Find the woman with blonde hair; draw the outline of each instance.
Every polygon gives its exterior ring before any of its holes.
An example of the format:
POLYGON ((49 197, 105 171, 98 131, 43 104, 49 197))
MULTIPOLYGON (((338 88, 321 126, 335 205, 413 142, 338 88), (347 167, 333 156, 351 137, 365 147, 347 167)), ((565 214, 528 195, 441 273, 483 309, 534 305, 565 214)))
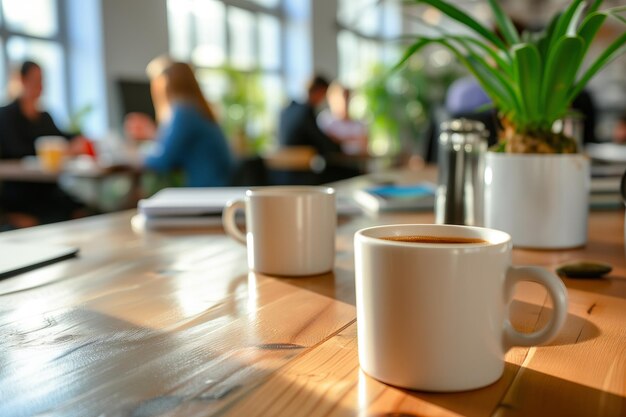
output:
POLYGON ((159 172, 167 172, 177 168, 181 169, 185 175, 185 185, 193 187, 229 185, 235 164, 225 136, 217 124, 215 115, 202 93, 191 67, 187 64, 160 57, 152 61, 148 66, 147 71, 151 81, 151 92, 159 125, 158 129, 146 115, 134 114, 128 115, 125 122, 125 128, 127 135, 135 139, 143 139, 156 138, 154 150, 143 160, 144 167, 159 172))

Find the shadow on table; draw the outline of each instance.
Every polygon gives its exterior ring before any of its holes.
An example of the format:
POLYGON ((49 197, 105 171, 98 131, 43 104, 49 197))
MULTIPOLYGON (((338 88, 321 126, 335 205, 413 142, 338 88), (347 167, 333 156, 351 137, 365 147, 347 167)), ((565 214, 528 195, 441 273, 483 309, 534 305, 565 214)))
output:
MULTIPOLYGON (((308 277, 292 278, 281 278, 281 281, 352 305, 356 305, 355 299, 354 276, 352 271, 335 268, 334 273, 308 277)), ((511 319, 514 326, 522 331, 529 332, 536 328, 542 328, 552 316, 552 308, 517 300, 513 300, 510 305, 511 319), (528 322, 532 323, 529 328, 528 322)), ((562 333, 567 330, 569 336, 562 335, 549 344, 552 346, 572 344, 590 340, 600 335, 600 330, 590 321, 580 316, 568 313, 562 333), (573 332, 576 336, 572 337, 573 332)))
MULTIPOLYGON (((626 397, 594 388, 536 371, 507 363, 504 375, 497 383, 485 388, 466 392, 449 394, 422 393, 414 391, 401 390, 413 399, 425 401, 466 416, 548 416, 554 417, 623 416, 626 409, 626 397), (484 404, 492 404, 496 395, 501 396, 494 410, 485 409, 484 404), (502 383, 508 384, 502 391, 502 383)), ((614 380, 613 387, 617 386, 614 380)))
POLYGON ((612 297, 626 299, 626 277, 614 275, 609 275, 599 279, 580 279, 562 278, 568 288, 612 297))
POLYGON ((333 355, 329 352, 323 353, 323 347, 314 352, 305 354, 296 366, 289 366, 274 374, 247 396, 243 397, 226 416, 254 416, 294 417, 314 415, 335 417, 357 415, 376 417, 387 417, 466 416, 470 417, 489 416, 549 416, 553 417, 622 416, 626 406, 626 397, 507 363, 503 377, 490 386, 476 390, 454 393, 431 393, 406 390, 382 383, 368 376, 359 369, 357 359, 348 354, 333 355), (328 361, 321 364, 315 361, 328 361))
POLYGON ((355 297, 354 272, 336 268, 334 271, 326 274, 305 277, 283 278, 279 278, 284 282, 297 287, 308 290, 327 297, 353 305, 356 305, 355 297))
MULTIPOLYGON (((544 327, 552 316, 553 312, 552 308, 517 300, 513 300, 510 305, 511 321, 515 328, 523 332, 530 332, 544 327)), ((568 313, 565 323, 558 336, 551 342, 547 345, 552 346, 568 345, 582 342, 594 339, 601 334, 600 329, 590 321, 580 316, 568 313)))

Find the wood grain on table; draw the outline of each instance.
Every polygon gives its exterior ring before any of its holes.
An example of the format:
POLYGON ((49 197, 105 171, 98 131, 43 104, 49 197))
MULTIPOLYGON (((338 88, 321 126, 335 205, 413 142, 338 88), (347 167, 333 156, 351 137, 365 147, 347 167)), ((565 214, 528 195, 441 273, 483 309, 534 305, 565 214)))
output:
MULTIPOLYGON (((358 369, 352 238, 357 229, 378 224, 433 222, 432 213, 399 213, 339 219, 336 266, 333 273, 315 277, 280 279, 247 271, 245 248, 216 229, 163 232, 132 229, 130 222, 132 211, 0 234, 0 240, 73 245, 81 248, 79 257, 0 281, 0 416, 154 416, 159 415, 310 416, 622 416, 626 415, 626 264, 624 258, 623 211, 592 212, 589 221, 589 242, 585 248, 563 251, 514 250, 514 264, 539 264, 552 270, 565 261, 588 259, 612 263, 615 270, 603 280, 564 280, 570 295, 569 315, 560 336, 548 346, 510 349, 504 376, 490 387, 462 393, 438 394, 404 390, 377 382, 358 369)), ((511 306, 513 322, 520 330, 531 331, 545 324, 552 310, 544 288, 525 282, 519 286, 511 306)))

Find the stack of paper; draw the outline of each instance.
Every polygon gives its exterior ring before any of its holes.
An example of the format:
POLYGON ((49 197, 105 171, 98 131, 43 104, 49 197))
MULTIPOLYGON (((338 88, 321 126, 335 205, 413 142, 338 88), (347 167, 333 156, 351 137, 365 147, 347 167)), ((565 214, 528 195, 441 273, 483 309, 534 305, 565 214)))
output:
POLYGON ((592 209, 622 209, 624 205, 620 191, 622 176, 626 170, 626 146, 612 143, 603 143, 599 144, 588 144, 585 149, 592 160, 591 173, 590 205, 592 209))
POLYGON ((221 226, 221 214, 224 207, 230 200, 242 199, 245 194, 246 187, 215 187, 213 188, 167 188, 160 191, 150 198, 139 201, 138 210, 139 221, 146 227, 152 228, 211 226, 221 226))
MULTIPOLYGON (((158 192, 153 196, 147 199, 140 200, 138 206, 138 215, 133 219, 133 223, 148 228, 167 228, 190 227, 221 226, 221 214, 224 207, 229 201, 244 198, 247 187, 214 187, 212 188, 167 188, 158 192)), ((336 196, 338 214, 344 214, 348 215, 361 213, 360 209, 352 199, 336 196)))

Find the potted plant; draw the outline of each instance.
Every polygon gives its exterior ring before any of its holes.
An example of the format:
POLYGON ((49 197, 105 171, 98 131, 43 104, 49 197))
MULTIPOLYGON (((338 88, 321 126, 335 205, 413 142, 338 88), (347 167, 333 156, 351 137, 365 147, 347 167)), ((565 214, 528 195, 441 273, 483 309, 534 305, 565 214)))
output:
POLYGON ((571 103, 596 73, 626 49, 626 32, 620 35, 585 69, 582 64, 592 42, 607 18, 614 17, 625 24, 626 20, 618 14, 626 11, 626 7, 599 10, 602 0, 596 0, 589 6, 582 0, 575 0, 564 10, 555 16, 544 31, 537 34, 519 33, 496 0, 488 0, 500 36, 461 10, 444 0, 415 0, 429 5, 471 30, 475 36, 457 35, 435 27, 440 35, 433 37, 419 37, 406 51, 398 66, 426 45, 437 44, 449 49, 474 76, 496 107, 501 126, 498 145, 487 154, 485 178, 485 225, 511 233, 515 245, 539 248, 561 248, 581 246, 586 243, 588 207, 589 160, 578 152, 576 141, 562 132, 553 130, 553 125, 567 115, 571 103))

